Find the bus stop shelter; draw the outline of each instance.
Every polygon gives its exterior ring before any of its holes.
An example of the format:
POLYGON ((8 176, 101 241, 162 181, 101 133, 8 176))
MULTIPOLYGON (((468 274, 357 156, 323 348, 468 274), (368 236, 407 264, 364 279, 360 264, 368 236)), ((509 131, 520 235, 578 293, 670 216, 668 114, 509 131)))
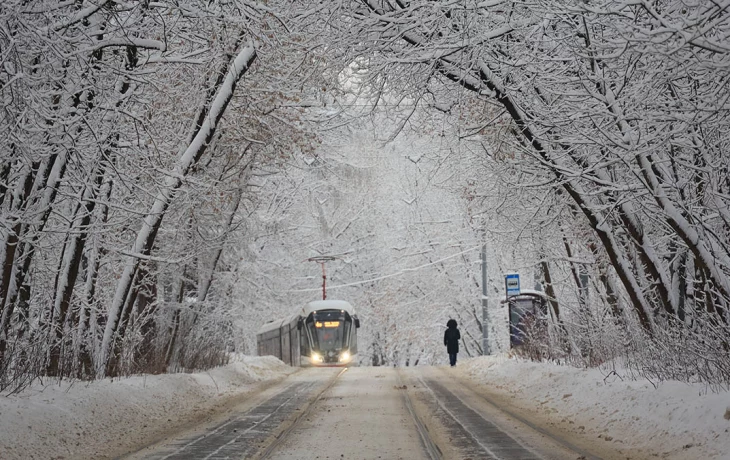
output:
POLYGON ((527 339, 536 335, 542 336, 548 333, 547 329, 548 325, 547 295, 542 291, 523 289, 518 295, 510 296, 503 299, 500 303, 508 305, 510 340, 510 349, 518 348, 524 345, 527 339))

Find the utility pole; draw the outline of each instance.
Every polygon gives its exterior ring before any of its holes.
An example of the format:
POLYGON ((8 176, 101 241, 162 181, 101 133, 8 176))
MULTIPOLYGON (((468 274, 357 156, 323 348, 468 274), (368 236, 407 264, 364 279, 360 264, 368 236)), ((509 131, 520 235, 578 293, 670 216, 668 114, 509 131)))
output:
POLYGON ((482 278, 482 336, 483 342, 482 349, 485 356, 490 354, 488 338, 488 297, 487 282, 488 278, 487 271, 486 238, 486 233, 484 236, 486 242, 482 245, 481 254, 482 278))

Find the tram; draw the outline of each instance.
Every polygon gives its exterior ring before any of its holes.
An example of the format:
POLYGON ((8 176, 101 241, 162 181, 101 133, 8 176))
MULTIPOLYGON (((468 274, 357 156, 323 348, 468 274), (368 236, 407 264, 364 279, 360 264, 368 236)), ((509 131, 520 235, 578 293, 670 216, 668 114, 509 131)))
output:
POLYGON ((257 333, 258 356, 273 355, 290 365, 306 367, 317 366, 332 366, 349 367, 358 365, 357 330, 361 325, 353 307, 348 302, 340 300, 320 300, 310 302, 295 314, 282 320, 272 321, 262 326, 257 333))

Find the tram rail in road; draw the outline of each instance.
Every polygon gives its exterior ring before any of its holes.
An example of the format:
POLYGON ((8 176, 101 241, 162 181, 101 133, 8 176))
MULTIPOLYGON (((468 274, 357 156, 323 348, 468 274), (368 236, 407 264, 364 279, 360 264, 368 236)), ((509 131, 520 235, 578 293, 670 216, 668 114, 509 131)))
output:
POLYGON ((309 416, 313 408, 319 402, 323 395, 331 389, 338 380, 340 376, 348 370, 347 368, 343 368, 329 383, 306 407, 287 428, 282 431, 271 444, 268 445, 261 453, 256 456, 257 459, 262 460, 270 458, 271 454, 278 448, 292 431, 298 427, 300 421, 309 416))
POLYGON ((170 450, 144 457, 148 460, 224 459, 233 458, 249 458, 256 453, 260 445, 272 430, 281 424, 309 393, 314 383, 309 382, 297 382, 289 386, 268 400, 245 413, 235 417, 216 427, 207 433, 189 438, 183 438, 172 444, 170 450))
POLYGON ((402 377, 399 371, 396 369, 397 380, 399 388, 407 391, 402 391, 403 401, 407 409, 413 420, 422 442, 425 452, 431 460, 439 460, 443 458, 443 454, 436 443, 432 439, 427 427, 421 420, 414 409, 411 399, 407 390, 407 385, 403 383, 402 377))
POLYGON ((269 459, 273 460, 315 458, 372 459, 425 459, 436 460, 458 458, 515 460, 545 460, 598 459, 557 436, 505 410, 446 371, 433 368, 348 368, 340 370, 306 369, 294 374, 282 383, 265 391, 259 398, 265 400, 218 423, 133 454, 130 459, 158 460, 169 459, 269 459))
POLYGON ((357 368, 331 386, 309 408, 307 422, 290 427, 260 458, 269 458, 277 460, 307 458, 381 459, 439 459, 543 460, 598 459, 546 432, 537 430, 525 420, 502 413, 492 403, 492 411, 485 411, 483 406, 491 403, 469 389, 453 376, 434 368, 357 368), (343 436, 348 437, 348 442, 339 442, 343 436))
POLYGON ((501 459, 538 460, 542 458, 497 427, 493 422, 484 418, 436 380, 419 378, 421 384, 432 393, 437 403, 443 412, 448 415, 445 425, 455 442, 457 448, 471 457, 494 460, 501 459))
POLYGON ((306 379, 296 380, 283 386, 270 397, 257 405, 204 430, 175 436, 173 440, 151 446, 123 458, 129 460, 190 460, 209 459, 213 460, 263 458, 261 452, 265 454, 273 450, 325 392, 331 388, 346 369, 342 370, 327 380, 324 389, 318 379, 306 379))
POLYGON ((431 368, 423 372, 411 370, 411 382, 422 409, 430 413, 432 431, 442 432, 440 439, 449 439, 448 445, 440 446, 447 453, 443 457, 513 460, 570 460, 602 460, 590 452, 516 414, 483 394, 478 394, 458 379, 444 371, 431 368), (438 425, 438 429, 434 429, 433 425, 438 425))

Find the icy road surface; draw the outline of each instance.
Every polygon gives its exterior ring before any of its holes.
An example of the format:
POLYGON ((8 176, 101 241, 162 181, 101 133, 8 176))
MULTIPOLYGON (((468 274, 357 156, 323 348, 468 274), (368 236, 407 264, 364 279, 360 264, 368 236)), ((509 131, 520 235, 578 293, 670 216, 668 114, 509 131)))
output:
POLYGON ((532 422, 530 414, 511 412, 509 407, 478 392, 467 382, 454 376, 450 369, 422 367, 401 369, 377 367, 343 369, 303 369, 281 382, 268 388, 216 419, 131 455, 128 459, 244 459, 502 459, 506 460, 627 458, 625 452, 621 455, 578 441, 568 439, 565 434, 547 430, 532 422))
POLYGON ((351 368, 344 372, 333 387, 322 397, 314 409, 270 455, 270 459, 337 458, 408 459, 419 458, 428 458, 424 451, 417 427, 403 400, 401 385, 393 368, 351 368))

